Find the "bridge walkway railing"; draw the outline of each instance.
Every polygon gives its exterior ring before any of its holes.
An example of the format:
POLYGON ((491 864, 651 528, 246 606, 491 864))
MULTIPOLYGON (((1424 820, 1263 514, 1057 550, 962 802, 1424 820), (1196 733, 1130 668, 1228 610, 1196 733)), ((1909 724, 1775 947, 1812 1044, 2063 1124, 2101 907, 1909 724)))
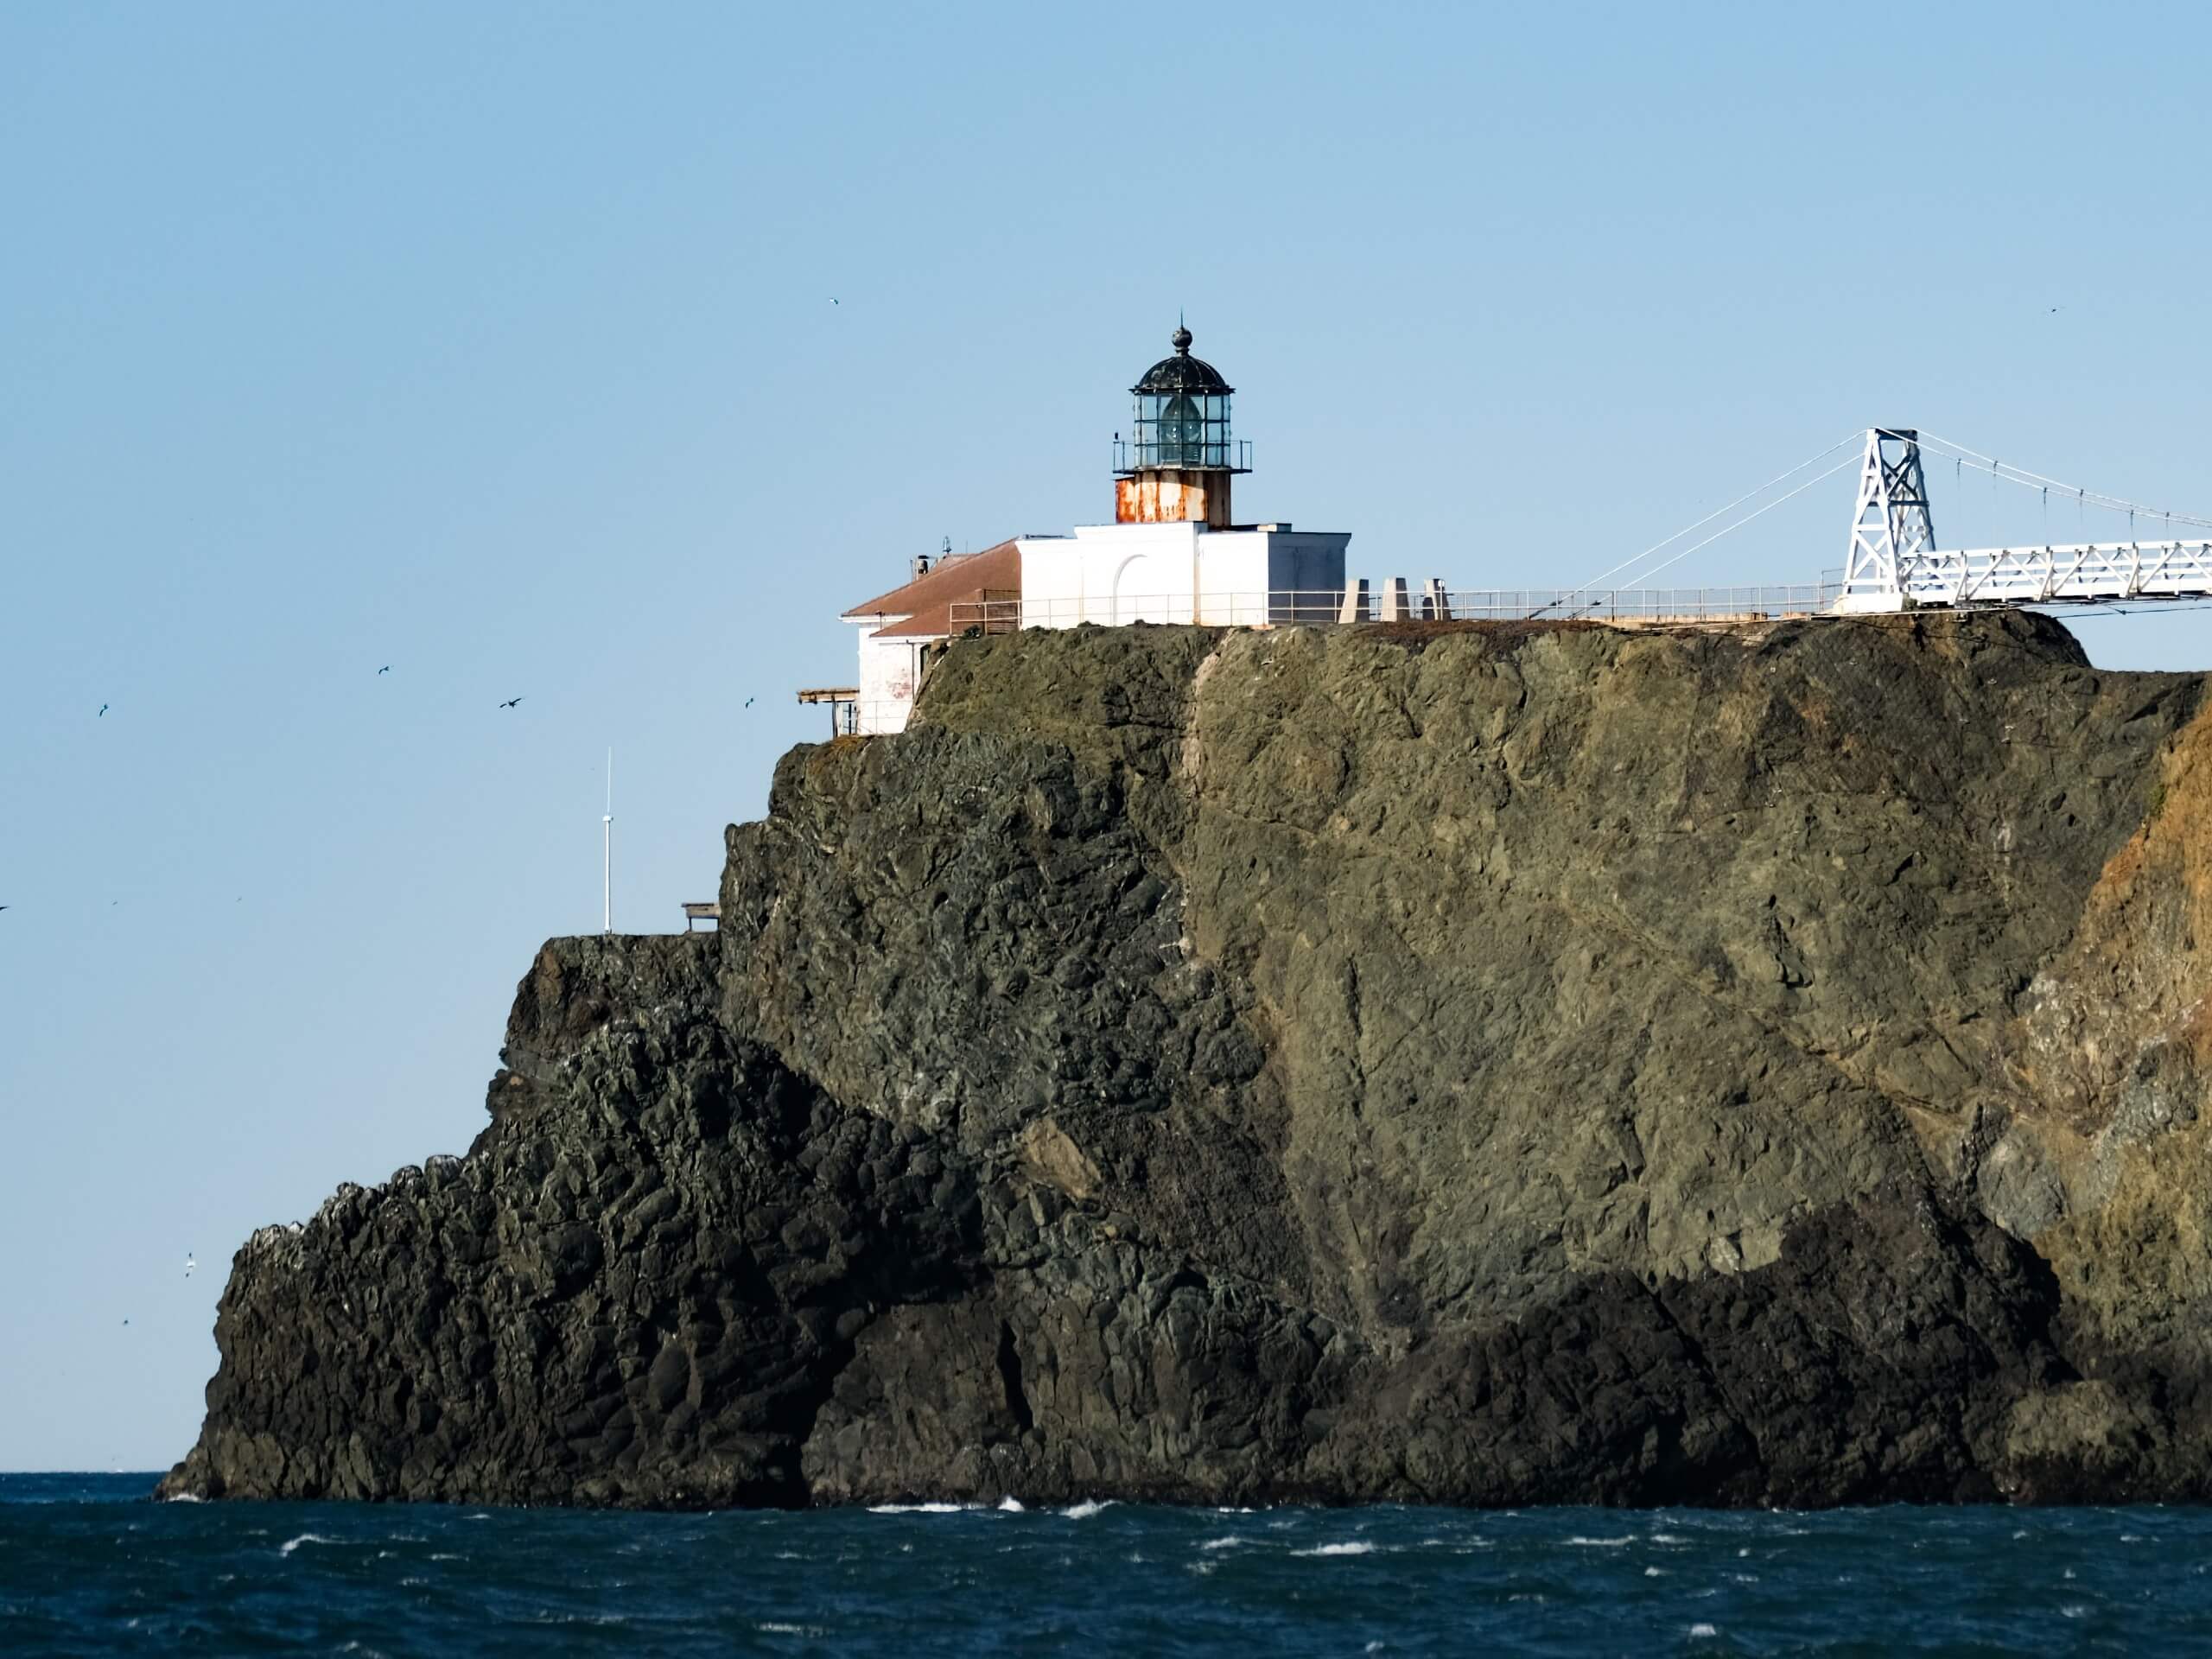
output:
POLYGON ((1916 605, 1954 606, 2116 601, 2141 599, 2202 599, 2212 595, 2212 542, 2168 541, 2010 547, 1923 553, 1901 563, 1897 579, 1902 595, 1916 605))

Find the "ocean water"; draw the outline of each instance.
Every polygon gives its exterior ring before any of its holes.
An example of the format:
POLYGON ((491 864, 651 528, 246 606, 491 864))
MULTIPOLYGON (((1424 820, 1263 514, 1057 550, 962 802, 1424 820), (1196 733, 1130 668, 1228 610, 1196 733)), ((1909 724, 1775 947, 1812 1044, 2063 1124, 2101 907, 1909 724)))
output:
POLYGON ((1810 1514, 1573 1510, 1473 1512, 1408 1508, 1231 1511, 1086 1503, 1062 1510, 912 1508, 790 1514, 645 1515, 426 1507, 149 1503, 153 1476, 0 1476, 0 1654, 772 1655, 1123 1654, 1367 1655, 2183 1653, 2212 1650, 2212 1510, 1874 1510, 1810 1514))

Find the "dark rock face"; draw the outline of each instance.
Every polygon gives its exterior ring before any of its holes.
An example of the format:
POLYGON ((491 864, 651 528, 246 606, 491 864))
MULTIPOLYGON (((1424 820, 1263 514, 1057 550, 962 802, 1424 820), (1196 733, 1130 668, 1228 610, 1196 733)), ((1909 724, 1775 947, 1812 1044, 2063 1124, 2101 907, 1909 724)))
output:
POLYGON ((207 1427, 168 1491, 699 1506, 939 1497, 1777 1503, 2212 1496, 2200 1048, 2212 1055, 2194 931, 2212 892, 2186 803, 2212 790, 2195 677, 2098 674, 2054 624, 1994 616, 1679 632, 1442 626, 1229 634, 1142 627, 963 641, 937 669, 909 734, 797 749, 779 766, 768 819, 728 831, 720 935, 553 941, 523 982, 477 1145, 248 1242, 222 1303, 207 1427))

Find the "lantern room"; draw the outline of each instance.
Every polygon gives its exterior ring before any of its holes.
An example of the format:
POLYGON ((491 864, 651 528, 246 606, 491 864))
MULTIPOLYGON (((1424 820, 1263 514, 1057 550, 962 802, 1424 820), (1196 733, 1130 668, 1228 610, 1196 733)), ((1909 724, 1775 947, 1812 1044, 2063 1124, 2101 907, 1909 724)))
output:
POLYGON ((1190 354, 1193 335, 1179 324, 1171 339, 1175 353, 1154 365, 1132 389, 1136 404, 1131 438, 1116 442, 1116 520, 1122 523, 1198 522, 1221 529, 1232 523, 1230 480, 1234 474, 1249 471, 1249 445, 1233 440, 1230 429, 1231 387, 1216 367, 1190 354))

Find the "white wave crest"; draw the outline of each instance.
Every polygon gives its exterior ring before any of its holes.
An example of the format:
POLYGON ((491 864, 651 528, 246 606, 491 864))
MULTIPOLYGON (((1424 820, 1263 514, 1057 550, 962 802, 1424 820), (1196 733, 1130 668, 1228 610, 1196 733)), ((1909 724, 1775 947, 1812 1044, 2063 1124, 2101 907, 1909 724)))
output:
POLYGON ((869 1506, 868 1513, 882 1515, 924 1514, 950 1514, 964 1512, 974 1506, 943 1502, 928 1502, 911 1504, 889 1503, 869 1506))
POLYGON ((1693 1637, 1713 1637, 1718 1635, 1717 1628, 1710 1623, 1699 1622, 1689 1626, 1688 1634, 1693 1637))
POLYGON ((1242 1547, 1248 1541, 1236 1535, 1224 1535, 1203 1541, 1199 1546, 1200 1551, 1211 1551, 1242 1547))
POLYGON ((1016 1498, 1010 1495, 1006 1495, 996 1507, 1001 1512, 1020 1513, 1025 1511, 1025 1506, 1016 1498))
POLYGON ((1060 1511, 1065 1517, 1071 1519, 1084 1519, 1094 1516, 1110 1505, 1112 1500, 1102 1501, 1089 1498, 1060 1511))
POLYGON ((342 1541, 334 1537, 309 1533, 306 1533, 295 1537, 282 1545, 279 1551, 281 1555, 289 1556, 304 1543, 334 1544, 342 1541))
POLYGON ((1291 1552, 1294 1555, 1304 1557, 1351 1556, 1369 1554, 1376 1552, 1378 1547, 1371 1542, 1361 1541, 1324 1544, 1313 1548, 1291 1552))
POLYGON ((1577 1535, 1564 1540, 1567 1545, 1574 1547, 1620 1548, 1632 1544, 1635 1541, 1632 1535, 1616 1537, 1592 1537, 1577 1535))

